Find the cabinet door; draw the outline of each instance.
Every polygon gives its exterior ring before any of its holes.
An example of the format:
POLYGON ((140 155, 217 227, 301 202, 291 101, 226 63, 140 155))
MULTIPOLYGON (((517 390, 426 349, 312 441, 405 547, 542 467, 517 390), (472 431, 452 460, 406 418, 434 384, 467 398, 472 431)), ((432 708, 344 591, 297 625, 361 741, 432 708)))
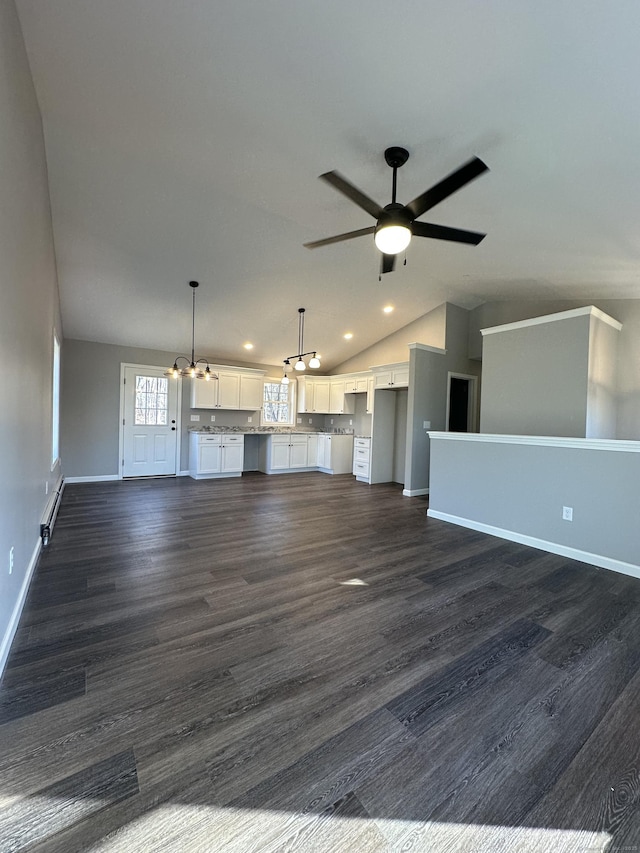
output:
POLYGON ((236 436, 223 436, 223 441, 221 450, 220 473, 226 473, 243 472, 244 443, 242 437, 236 436))
POLYGON ((290 447, 290 468, 306 468, 308 456, 307 449, 307 440, 306 436, 300 436, 300 440, 292 440, 290 447))
POLYGON ((218 387, 218 408, 236 410, 239 408, 240 398, 240 374, 236 373, 231 373, 219 372, 218 387))
POLYGON ((318 435, 309 435, 307 438, 307 463, 308 467, 317 467, 318 463, 318 435))
POLYGON ((373 412, 375 388, 374 381, 374 377, 372 376, 367 379, 367 391, 366 414, 372 414, 373 412))
POLYGON ((239 409, 256 410, 261 409, 263 402, 263 391, 264 381, 262 377, 245 374, 241 374, 240 379, 240 398, 239 409))
POLYGON ((297 413, 313 413, 314 409, 314 390, 315 386, 311 378, 305 377, 300 377, 297 381, 297 413))
POLYGON ((318 435, 317 440, 317 466, 321 468, 326 467, 325 461, 326 455, 327 440, 328 436, 324 435, 318 435))
POLYGON ((330 413, 342 414, 344 410, 345 398, 345 384, 344 380, 330 382, 330 398, 329 409, 330 413))
POLYGON ((289 439, 285 436, 274 436, 270 438, 271 445, 270 454, 270 468, 273 470, 284 470, 289 468, 289 439))
POLYGON ((364 376, 365 377, 357 377, 355 381, 355 389, 356 393, 366 393, 368 386, 368 381, 369 381, 368 377, 364 376))
POLYGON ((194 379, 190 379, 191 385, 191 408, 216 408, 218 400, 218 380, 210 380, 210 381, 194 379))
POLYGON ((387 387, 392 384, 392 374, 391 370, 387 371, 376 372, 374 376, 374 387, 376 388, 387 387))
POLYGON ((407 367, 406 369, 402 369, 394 370, 392 380, 394 386, 408 386, 409 376, 409 371, 407 367))
POLYGON ((198 446, 198 455, 197 474, 214 473, 220 473, 220 461, 221 447, 220 443, 213 443, 201 442, 198 446))
POLYGON ((317 380, 313 382, 314 388, 314 402, 313 411, 321 413, 329 413, 330 384, 329 380, 317 380))

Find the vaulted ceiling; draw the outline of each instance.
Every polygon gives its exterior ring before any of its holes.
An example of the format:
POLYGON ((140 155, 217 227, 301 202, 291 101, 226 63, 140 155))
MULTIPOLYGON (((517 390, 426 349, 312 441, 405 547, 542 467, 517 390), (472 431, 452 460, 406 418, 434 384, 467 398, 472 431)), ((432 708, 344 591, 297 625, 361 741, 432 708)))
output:
POLYGON ((612 3, 503 0, 321 0, 180 0, 17 0, 44 127, 65 337, 185 352, 191 337, 191 279, 199 279, 196 350, 220 358, 275 364, 297 349, 298 307, 306 307, 305 345, 320 351, 328 369, 447 300, 467 307, 502 298, 640 298, 640 99, 639 2, 630 0, 612 3), (391 200, 391 173, 382 156, 388 145, 405 145, 411 157, 398 174, 398 198, 404 204, 476 154, 492 169, 428 213, 425 220, 488 233, 478 248, 414 237, 404 266, 378 280, 379 255, 370 236, 310 251, 302 243, 370 225, 375 221, 317 176, 335 168, 383 206, 391 200))

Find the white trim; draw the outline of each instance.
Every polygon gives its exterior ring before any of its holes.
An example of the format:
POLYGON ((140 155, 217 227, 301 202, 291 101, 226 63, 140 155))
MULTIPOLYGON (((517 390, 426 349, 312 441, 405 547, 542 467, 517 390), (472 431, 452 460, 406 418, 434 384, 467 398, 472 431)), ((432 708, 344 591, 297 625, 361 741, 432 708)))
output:
POLYGON ((176 476, 180 476, 181 477, 186 476, 190 476, 190 472, 187 468, 187 470, 180 470, 176 476))
POLYGON ((439 431, 427 431, 431 440, 447 440, 481 442, 538 446, 549 446, 587 450, 596 450, 626 452, 640 452, 640 441, 549 436, 508 435, 480 433, 454 433, 439 431))
POLYGON ((11 646, 17 630, 27 596, 30 583, 35 569, 42 545, 41 539, 38 538, 34 549, 21 586, 19 595, 17 599, 4 635, 0 644, 0 678, 1 678, 9 656, 11 646))
POLYGON ((640 579, 640 566, 566 546, 498 527, 436 510, 428 509, 427 516, 458 525, 504 539, 539 549, 548 552, 634 577, 640 579))
POLYGON ((563 320, 569 319, 581 316, 591 315, 610 325, 618 331, 622 330, 622 324, 599 309, 592 305, 584 307, 532 318, 525 320, 513 322, 479 330, 482 336, 525 328, 532 326, 563 320))
POLYGON ((415 342, 408 344, 409 349, 418 349, 444 355, 448 352, 446 349, 429 345, 422 344, 422 343, 415 342))
POLYGON ((415 489, 411 490, 407 489, 403 489, 403 496, 412 497, 416 496, 420 496, 429 494, 429 488, 422 488, 420 489, 415 489))
POLYGON ((116 481, 120 479, 119 475, 89 475, 91 476, 68 477, 65 478, 65 484, 82 483, 97 482, 116 481))

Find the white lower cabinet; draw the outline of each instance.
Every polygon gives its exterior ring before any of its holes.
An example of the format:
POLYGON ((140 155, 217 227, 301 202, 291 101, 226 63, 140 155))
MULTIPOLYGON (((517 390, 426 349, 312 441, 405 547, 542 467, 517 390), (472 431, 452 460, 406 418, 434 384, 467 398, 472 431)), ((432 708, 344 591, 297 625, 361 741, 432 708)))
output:
POLYGON ((353 467, 352 472, 357 480, 369 483, 370 461, 370 451, 371 439, 366 437, 357 437, 354 439, 353 460, 353 467))
POLYGON ((317 467, 325 473, 336 474, 350 473, 352 469, 353 435, 326 434, 320 433, 318 437, 318 454, 317 467))
POLYGON ((303 433, 289 433, 269 436, 268 440, 266 468, 268 473, 305 469, 309 467, 308 458, 308 436, 303 433))
POLYGON ((190 436, 189 461, 189 474, 193 479, 218 478, 236 476, 241 476, 243 470, 244 456, 244 434, 209 434, 193 432, 190 436))

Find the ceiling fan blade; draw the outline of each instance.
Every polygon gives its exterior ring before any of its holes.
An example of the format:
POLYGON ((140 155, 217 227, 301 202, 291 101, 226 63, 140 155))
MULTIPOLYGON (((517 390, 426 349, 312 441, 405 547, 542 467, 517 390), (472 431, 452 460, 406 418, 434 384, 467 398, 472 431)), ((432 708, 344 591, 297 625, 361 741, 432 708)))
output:
POLYGON ((421 215, 480 175, 489 169, 479 158, 475 157, 422 194, 411 201, 406 207, 416 219, 421 215))
POLYGON ((380 274, 388 273, 394 270, 395 262, 395 255, 391 254, 384 254, 383 252, 381 262, 380 274))
POLYGON ((479 244, 483 240, 486 235, 481 233, 447 227, 429 223, 413 221, 411 228, 414 236, 426 237, 475 245, 479 244))
POLYGON ((303 244, 307 248, 312 249, 351 239, 361 236, 373 234, 376 230, 376 226, 372 226, 365 228, 345 233, 331 237, 303 244))
POLYGON ((331 171, 318 176, 329 183, 372 216, 378 220, 383 213, 383 208, 367 196, 336 171, 331 171))

